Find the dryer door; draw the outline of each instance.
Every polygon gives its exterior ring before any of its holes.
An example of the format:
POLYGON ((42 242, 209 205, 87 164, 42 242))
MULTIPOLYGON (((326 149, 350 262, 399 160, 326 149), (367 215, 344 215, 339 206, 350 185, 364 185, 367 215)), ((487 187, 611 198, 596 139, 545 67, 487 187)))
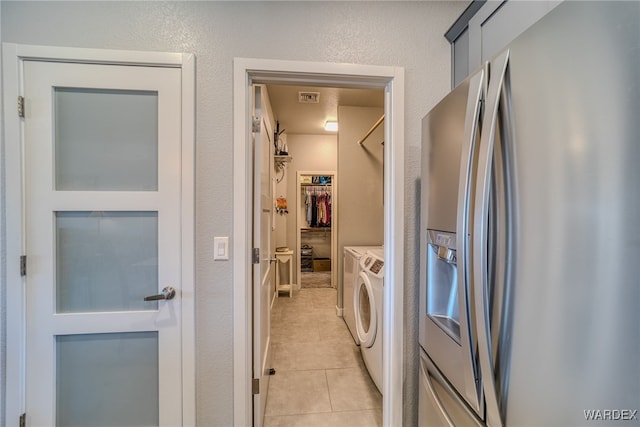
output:
POLYGON ((375 341, 377 324, 377 315, 373 289, 369 278, 365 272, 361 272, 358 277, 357 285, 354 289, 354 308, 357 334, 360 341, 361 346, 371 347, 375 341))

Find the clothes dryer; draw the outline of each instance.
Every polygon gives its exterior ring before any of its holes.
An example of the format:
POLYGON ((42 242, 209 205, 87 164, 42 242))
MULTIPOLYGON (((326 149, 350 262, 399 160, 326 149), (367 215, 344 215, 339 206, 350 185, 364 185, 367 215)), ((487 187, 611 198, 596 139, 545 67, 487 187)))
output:
POLYGON ((354 310, 356 314, 356 327, 363 359, 371 377, 378 389, 382 392, 382 371, 383 309, 384 261, 383 251, 380 249, 367 251, 360 261, 361 269, 357 285, 354 290, 354 310))
POLYGON ((342 289, 343 295, 343 318, 356 344, 360 344, 357 334, 355 320, 355 316, 353 300, 354 290, 361 270, 360 261, 365 252, 369 250, 381 250, 382 246, 344 246, 343 271, 343 285, 342 289))

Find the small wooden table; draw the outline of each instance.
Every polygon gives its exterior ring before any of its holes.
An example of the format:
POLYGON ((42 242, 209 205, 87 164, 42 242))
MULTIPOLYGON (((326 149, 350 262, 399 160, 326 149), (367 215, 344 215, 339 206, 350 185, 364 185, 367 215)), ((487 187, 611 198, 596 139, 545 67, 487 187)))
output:
POLYGON ((279 293, 282 291, 289 292, 289 296, 291 299, 294 283, 290 283, 292 279, 293 275, 293 253, 292 249, 287 251, 276 251, 275 256, 277 261, 276 266, 276 297, 279 297, 279 293), (288 264, 288 279, 289 283, 280 283, 281 279, 280 274, 280 264, 288 264))

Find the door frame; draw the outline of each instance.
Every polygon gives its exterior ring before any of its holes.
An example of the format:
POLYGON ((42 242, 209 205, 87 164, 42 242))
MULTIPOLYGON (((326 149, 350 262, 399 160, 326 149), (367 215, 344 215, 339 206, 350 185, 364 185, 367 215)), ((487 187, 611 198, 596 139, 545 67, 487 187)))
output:
POLYGON ((25 253, 24 190, 24 139, 23 120, 19 118, 16 109, 18 96, 22 93, 22 65, 25 60, 102 64, 107 65, 129 65, 178 68, 182 69, 181 168, 182 173, 181 186, 181 274, 182 286, 181 297, 183 317, 182 322, 182 407, 183 426, 192 426, 196 424, 195 399, 195 318, 194 314, 195 270, 195 60, 194 54, 56 47, 2 43, 3 67, 4 143, 5 157, 4 162, 0 167, 4 169, 6 220, 6 232, 2 238, 6 245, 6 320, 6 390, 12 390, 6 396, 6 420, 9 425, 16 423, 26 407, 25 395, 26 315, 25 279, 20 274, 20 256, 25 253))
POLYGON ((404 281, 404 68, 398 67, 246 58, 234 58, 233 73, 234 106, 233 157, 234 174, 233 179, 233 309, 234 341, 233 345, 234 383, 234 425, 251 425, 252 415, 252 355, 251 328, 252 322, 251 287, 251 181, 252 171, 250 147, 251 129, 249 105, 251 83, 291 83, 313 86, 376 88, 385 90, 385 138, 384 153, 385 161, 384 184, 385 203, 384 208, 384 235, 385 275, 395 286, 384 286, 383 347, 383 426, 402 425, 403 415, 404 337, 404 308, 403 303, 404 281))

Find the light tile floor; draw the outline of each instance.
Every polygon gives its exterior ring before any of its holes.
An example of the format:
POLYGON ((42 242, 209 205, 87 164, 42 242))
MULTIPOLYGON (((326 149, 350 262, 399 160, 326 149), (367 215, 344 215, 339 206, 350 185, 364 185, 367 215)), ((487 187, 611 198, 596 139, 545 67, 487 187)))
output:
POLYGON ((369 376, 358 347, 354 342, 342 318, 336 316, 336 290, 332 288, 309 288, 295 291, 292 298, 281 294, 274 304, 271 317, 272 365, 276 372, 269 380, 264 427, 287 427, 292 426, 317 427, 340 427, 345 426, 378 427, 382 425, 382 396, 369 376))

